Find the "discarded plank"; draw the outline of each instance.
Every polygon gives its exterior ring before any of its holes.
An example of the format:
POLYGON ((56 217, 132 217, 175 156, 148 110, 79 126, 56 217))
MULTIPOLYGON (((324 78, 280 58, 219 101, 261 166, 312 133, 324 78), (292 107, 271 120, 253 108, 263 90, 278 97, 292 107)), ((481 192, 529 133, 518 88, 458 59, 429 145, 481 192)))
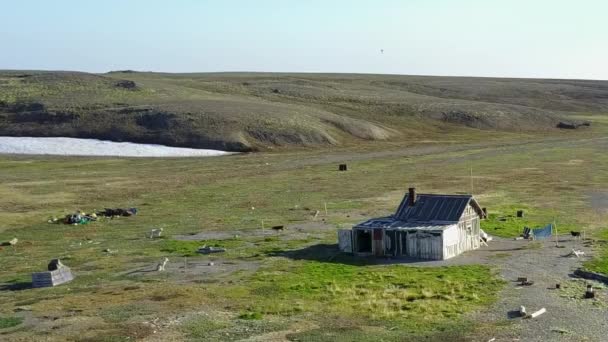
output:
POLYGON ((531 318, 535 318, 545 313, 546 311, 546 309, 545 308, 541 308, 541 309, 533 313, 528 317, 531 318))

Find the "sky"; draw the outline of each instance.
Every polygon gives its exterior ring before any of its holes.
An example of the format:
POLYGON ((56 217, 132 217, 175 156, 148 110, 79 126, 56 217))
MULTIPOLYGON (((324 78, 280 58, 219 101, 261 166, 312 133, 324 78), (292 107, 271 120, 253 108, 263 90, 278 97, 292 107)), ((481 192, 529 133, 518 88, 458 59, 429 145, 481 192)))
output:
POLYGON ((57 70, 75 70, 93 72, 129 69, 144 71, 180 72, 209 72, 232 71, 371 73, 462 76, 608 79, 608 1, 601 0, 337 0, 116 0, 21 0, 3 1, 0 11, 0 69, 57 70))

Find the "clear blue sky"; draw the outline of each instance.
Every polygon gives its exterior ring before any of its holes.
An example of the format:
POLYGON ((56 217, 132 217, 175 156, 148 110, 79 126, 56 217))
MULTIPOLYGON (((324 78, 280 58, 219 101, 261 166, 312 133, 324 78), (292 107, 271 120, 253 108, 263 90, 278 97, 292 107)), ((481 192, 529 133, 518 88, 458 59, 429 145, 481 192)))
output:
POLYGON ((101 72, 119 69, 150 70, 172 72, 240 71, 334 72, 572 78, 608 79, 608 0, 379 0, 373 1, 343 0, 173 0, 16 0, 3 2, 0 12, 0 69, 55 69, 101 72))

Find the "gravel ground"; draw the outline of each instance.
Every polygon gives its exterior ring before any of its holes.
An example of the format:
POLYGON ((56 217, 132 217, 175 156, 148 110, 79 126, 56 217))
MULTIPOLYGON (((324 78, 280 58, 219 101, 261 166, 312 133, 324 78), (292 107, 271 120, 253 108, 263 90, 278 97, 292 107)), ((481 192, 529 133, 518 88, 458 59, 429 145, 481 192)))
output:
POLYGON ((603 284, 571 277, 572 273, 592 252, 591 247, 585 247, 582 242, 574 240, 569 237, 561 237, 560 244, 565 248, 556 248, 555 241, 533 242, 498 239, 491 241, 489 246, 459 258, 455 258, 454 262, 463 263, 476 261, 493 265, 498 268, 501 276, 508 282, 495 304, 484 311, 473 314, 471 318, 480 323, 503 323, 507 321, 512 324, 506 324, 504 329, 484 332, 477 331, 477 336, 470 338, 477 341, 487 341, 494 337, 496 342, 503 341, 608 341, 608 306, 606 290, 603 284), (525 319, 514 317, 513 312, 519 309, 520 305, 526 306, 528 314, 546 307, 546 313, 534 319, 525 319), (596 290, 596 299, 583 299, 587 282, 592 284, 596 290), (572 248, 584 251, 587 255, 582 258, 564 256, 571 252, 572 248), (519 277, 526 277, 535 283, 531 286, 520 286, 515 280, 519 277), (557 283, 562 284, 560 289, 554 288, 557 283), (486 336, 480 337, 480 332, 486 336))
POLYGON ((0 154, 52 155, 73 156, 109 156, 132 157, 202 157, 224 155, 233 153, 214 150, 172 147, 160 145, 112 142, 93 139, 61 138, 7 137, 0 137, 0 154))

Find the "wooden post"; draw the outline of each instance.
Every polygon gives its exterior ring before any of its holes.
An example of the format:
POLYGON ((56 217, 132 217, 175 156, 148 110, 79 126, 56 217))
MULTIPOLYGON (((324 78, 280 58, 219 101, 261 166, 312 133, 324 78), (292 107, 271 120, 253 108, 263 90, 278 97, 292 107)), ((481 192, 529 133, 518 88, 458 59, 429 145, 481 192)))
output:
POLYGON ((186 272, 187 266, 187 257, 184 257, 184 272, 186 272))
POLYGON ((554 217, 553 225, 555 232, 555 237, 556 247, 559 247, 558 234, 556 223, 556 221, 554 217))
POLYGON ((261 221, 262 229, 263 235, 264 233, 264 220, 263 219, 261 221))
POLYGON ((327 206, 327 202, 325 202, 324 205, 325 212, 325 216, 329 215, 328 214, 327 206))

